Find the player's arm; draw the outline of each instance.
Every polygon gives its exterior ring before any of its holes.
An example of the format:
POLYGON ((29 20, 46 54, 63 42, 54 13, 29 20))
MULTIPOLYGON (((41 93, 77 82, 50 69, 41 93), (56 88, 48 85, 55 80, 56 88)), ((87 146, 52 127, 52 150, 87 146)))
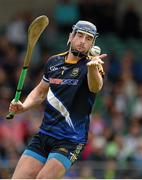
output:
POLYGON ((88 69, 87 77, 88 81, 89 90, 94 93, 96 93, 100 91, 103 85, 103 80, 101 72, 100 74, 100 69, 98 67, 102 65, 104 63, 101 59, 106 57, 107 56, 106 54, 102 54, 102 55, 92 58, 92 60, 91 61, 87 63, 88 69))
POLYGON ((45 99, 47 95, 49 87, 48 83, 42 80, 41 80, 39 84, 32 90, 23 103, 19 101, 15 103, 16 102, 11 102, 9 109, 10 112, 19 113, 24 112, 28 110, 41 104, 45 99))

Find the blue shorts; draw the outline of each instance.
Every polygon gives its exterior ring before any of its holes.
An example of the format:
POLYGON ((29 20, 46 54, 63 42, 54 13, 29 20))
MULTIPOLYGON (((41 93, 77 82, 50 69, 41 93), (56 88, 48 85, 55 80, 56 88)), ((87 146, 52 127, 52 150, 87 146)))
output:
POLYGON ((52 158, 56 158, 58 160, 64 165, 65 169, 69 169, 73 163, 77 160, 80 154, 84 147, 84 144, 76 143, 70 141, 64 140, 59 140, 53 137, 47 135, 40 132, 36 133, 38 134, 35 134, 29 143, 26 150, 25 150, 23 154, 26 155, 31 156, 38 160, 42 163, 44 164, 47 161, 52 158))

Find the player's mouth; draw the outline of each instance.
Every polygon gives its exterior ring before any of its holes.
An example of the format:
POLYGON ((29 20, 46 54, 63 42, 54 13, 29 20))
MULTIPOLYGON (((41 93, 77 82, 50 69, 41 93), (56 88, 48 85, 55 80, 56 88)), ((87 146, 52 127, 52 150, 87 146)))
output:
POLYGON ((80 51, 85 51, 85 50, 84 46, 83 46, 80 45, 75 48, 80 51))

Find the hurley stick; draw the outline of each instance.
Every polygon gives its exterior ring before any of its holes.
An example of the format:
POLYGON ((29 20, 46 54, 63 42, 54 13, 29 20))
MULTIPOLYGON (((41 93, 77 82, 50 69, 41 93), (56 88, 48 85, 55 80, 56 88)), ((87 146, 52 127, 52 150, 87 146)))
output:
MULTIPOLYGON (((29 62, 30 62, 33 50, 41 34, 47 26, 49 24, 49 20, 47 16, 43 15, 38 17, 30 24, 30 25, 28 29, 28 41, 26 54, 24 60, 23 66, 18 83, 17 88, 14 99, 14 102, 18 102, 19 98, 20 100, 21 93, 25 79, 27 72, 27 70, 29 66, 29 62)), ((9 113, 6 117, 6 119, 12 119, 14 116, 15 115, 14 112, 9 112, 9 113)))

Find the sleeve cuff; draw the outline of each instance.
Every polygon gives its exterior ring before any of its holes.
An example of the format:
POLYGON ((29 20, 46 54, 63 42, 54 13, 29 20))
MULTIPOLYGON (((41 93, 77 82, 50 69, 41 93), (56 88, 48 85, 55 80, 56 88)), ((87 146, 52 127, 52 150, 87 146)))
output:
POLYGON ((44 76, 43 75, 43 80, 49 83, 49 79, 48 79, 44 76))

